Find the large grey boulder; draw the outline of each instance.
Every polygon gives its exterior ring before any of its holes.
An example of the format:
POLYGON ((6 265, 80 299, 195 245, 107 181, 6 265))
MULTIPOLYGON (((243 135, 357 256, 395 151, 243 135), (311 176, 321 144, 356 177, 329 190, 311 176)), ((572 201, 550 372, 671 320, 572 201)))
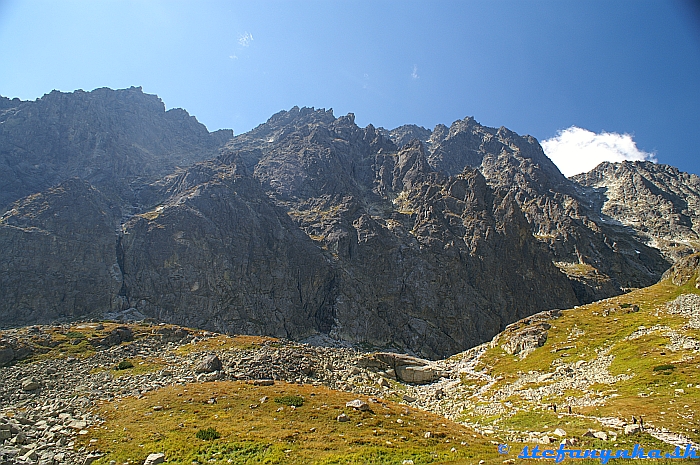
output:
POLYGON ((207 356, 196 365, 194 370, 198 373, 210 373, 222 370, 222 364, 220 358, 215 354, 211 354, 207 356))

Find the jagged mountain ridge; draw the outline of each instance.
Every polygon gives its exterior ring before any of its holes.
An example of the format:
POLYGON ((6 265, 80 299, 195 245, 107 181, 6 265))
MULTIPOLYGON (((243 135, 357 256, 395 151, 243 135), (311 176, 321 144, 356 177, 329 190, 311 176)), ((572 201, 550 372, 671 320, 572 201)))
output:
POLYGON ((407 134, 424 140, 429 150, 428 162, 434 169, 450 174, 459 173, 465 163, 479 170, 492 188, 510 190, 523 211, 537 239, 548 246, 558 267, 570 278, 580 302, 589 302, 617 294, 626 289, 652 285, 670 264, 655 249, 642 243, 631 230, 604 220, 577 183, 564 177, 544 153, 537 140, 530 136, 522 137, 503 127, 498 129, 481 126, 471 116, 453 123, 450 127, 439 125, 432 131, 408 125, 389 132, 392 139, 398 142, 406 139, 407 134))
MULTIPOLYGON (((507 131, 482 127, 471 118, 434 130, 426 142, 412 141, 400 147, 380 128, 358 128, 352 114, 337 118, 330 111, 296 107, 277 114, 253 130, 231 140, 217 158, 181 169, 148 185, 136 178, 130 188, 143 206, 136 215, 110 215, 120 232, 94 241, 114 250, 101 260, 105 270, 92 273, 90 292, 108 295, 101 303, 90 304, 58 298, 51 305, 36 303, 42 285, 23 286, 20 279, 9 283, 0 313, 4 325, 86 316, 134 308, 163 320, 224 331, 274 335, 299 339, 319 335, 410 351, 432 357, 448 355, 488 339, 510 322, 543 309, 569 306, 657 279, 667 266, 656 250, 646 247, 625 230, 606 228, 589 218, 577 195, 576 185, 562 176, 543 154, 536 140, 507 131), (612 231, 644 254, 628 256, 613 247, 612 231), (465 161, 460 171, 445 163, 461 159, 465 161), (596 272, 581 276, 579 268, 588 266, 596 272), (542 234, 543 225, 558 234, 542 234)), ((18 218, 26 216, 16 205, 0 219, 0 242, 10 243, 3 267, 9 275, 18 263, 32 264, 34 254, 51 251, 32 235, 16 239, 18 218), (23 239, 34 245, 21 247, 23 239)), ((55 210, 62 203, 48 190, 44 199, 31 196, 24 200, 29 210, 55 210)), ((68 183, 60 188, 90 197, 94 188, 121 209, 124 198, 113 199, 110 190, 68 183)), ((75 238, 69 221, 43 226, 47 238, 75 238)), ((49 252, 58 261, 75 258, 82 244, 69 241, 60 253, 49 252)), ((59 266, 50 288, 60 288, 61 271, 59 266)), ((98 213, 116 207, 110 204, 94 210, 96 219, 102 220, 98 213)), ((41 282, 41 270, 32 267, 41 282)))

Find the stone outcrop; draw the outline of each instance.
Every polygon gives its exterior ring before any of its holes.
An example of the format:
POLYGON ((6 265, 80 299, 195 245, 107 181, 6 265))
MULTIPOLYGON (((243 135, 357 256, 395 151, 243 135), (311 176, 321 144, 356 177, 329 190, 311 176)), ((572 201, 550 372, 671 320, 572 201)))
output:
POLYGON ((71 179, 42 193, 33 195, 15 203, 13 208, 0 217, 0 325, 17 325, 83 318, 121 307, 120 290, 123 284, 115 246, 118 240, 114 226, 116 221, 113 203, 84 180, 71 179))
POLYGON ((221 361, 216 354, 210 354, 202 360, 195 366, 194 371, 197 373, 210 373, 222 370, 222 366, 221 361))
POLYGON ((551 327, 550 321, 557 318, 561 315, 561 311, 557 309, 538 313, 507 326, 503 332, 498 334, 491 342, 491 346, 501 345, 502 349, 507 353, 513 355, 518 355, 522 359, 539 347, 543 346, 547 340, 548 336, 548 331, 551 327))
POLYGON ((522 359, 533 350, 544 345, 548 335, 547 331, 551 326, 546 323, 540 323, 523 329, 512 335, 507 342, 503 343, 502 347, 505 352, 513 355, 520 354, 522 359))
POLYGON ((377 370, 385 376, 394 378, 401 381, 409 383, 418 384, 428 383, 438 378, 441 373, 427 360, 407 355, 387 352, 380 352, 366 356, 358 361, 358 366, 377 370))
POLYGON ((222 159, 247 159, 246 166, 254 165, 254 178, 267 190, 278 207, 285 209, 301 229, 319 246, 338 273, 329 301, 334 317, 330 335, 382 347, 388 346, 407 347, 426 356, 445 355, 478 341, 474 334, 494 334, 514 319, 564 301, 572 305, 576 300, 570 285, 528 231, 527 223, 512 195, 490 188, 480 173, 470 167, 452 177, 431 170, 423 144, 416 140, 399 149, 371 125, 364 129, 355 126, 353 114, 335 119, 325 110, 294 109, 288 113, 277 114, 254 132, 270 136, 265 146, 245 135, 232 139, 222 159), (548 288, 535 296, 531 291, 534 276, 548 288), (287 121, 287 132, 276 129, 280 121, 287 121))
MULTIPOLYGON (((679 260, 668 270, 663 275, 662 279, 669 279, 674 284, 678 286, 686 285, 696 274, 700 272, 700 253, 695 253, 679 260)), ((696 280, 696 288, 700 288, 700 276, 696 280)))

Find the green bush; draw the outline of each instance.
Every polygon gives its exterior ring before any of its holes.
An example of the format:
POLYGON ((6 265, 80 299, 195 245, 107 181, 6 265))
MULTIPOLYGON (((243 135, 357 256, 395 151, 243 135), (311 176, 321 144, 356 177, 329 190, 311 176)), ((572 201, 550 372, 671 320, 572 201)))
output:
POLYGON ((204 429, 200 429, 196 434, 196 438, 204 440, 212 440, 217 439, 221 437, 220 433, 213 427, 211 427, 204 429))
POLYGON ((286 396, 276 397, 274 400, 275 403, 281 404, 289 406, 300 407, 304 404, 304 398, 299 396, 291 395, 284 395, 286 396))
POLYGON ((675 366, 671 365, 658 365, 660 366, 655 366, 653 369, 653 371, 661 371, 674 370, 675 368, 675 366))
POLYGON ((115 368, 117 370, 123 370, 127 369, 132 368, 134 367, 133 363, 127 360, 122 360, 124 361, 120 361, 115 368))

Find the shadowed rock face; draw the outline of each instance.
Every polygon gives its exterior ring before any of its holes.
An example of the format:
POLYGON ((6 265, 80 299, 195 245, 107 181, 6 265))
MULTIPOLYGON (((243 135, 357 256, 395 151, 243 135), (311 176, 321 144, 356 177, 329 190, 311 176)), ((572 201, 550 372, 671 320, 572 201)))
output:
MULTIPOLYGON (((246 163, 254 166, 254 175, 278 207, 283 209, 322 251, 337 272, 331 311, 335 319, 330 333, 343 338, 378 346, 408 348, 432 357, 456 352, 458 347, 473 345, 486 334, 494 334, 519 315, 525 316, 539 309, 577 302, 569 281, 552 264, 548 252, 535 241, 516 201, 505 191, 495 193, 478 171, 468 168, 453 178, 432 171, 421 142, 409 143, 399 150, 372 127, 357 128, 352 115, 335 119, 329 124, 322 119, 329 113, 322 111, 308 113, 293 111, 298 116, 290 130, 269 138, 266 145, 247 145, 247 141, 235 137, 228 146, 229 157, 256 155, 246 163), (546 292, 532 292, 541 284, 546 292)), ((274 134, 275 128, 257 127, 260 133, 274 134)), ((277 115, 268 124, 272 126, 289 115, 277 115)))
POLYGON ((128 303, 143 313, 167 321, 176 321, 187 325, 247 334, 271 334, 292 338, 302 338, 319 331, 328 331, 333 323, 332 308, 329 304, 334 287, 334 271, 319 249, 289 218, 284 211, 272 204, 254 179, 238 172, 236 166, 209 162, 189 168, 188 172, 214 170, 210 181, 190 185, 182 181, 167 202, 152 211, 136 216, 124 225, 124 234, 121 239, 125 292, 128 303))
MULTIPOLYGON (((19 191, 59 180, 63 183, 15 202, 0 220, 0 325, 13 325, 123 312, 139 313, 169 322, 233 333, 262 334, 300 339, 321 334, 371 346, 407 350, 426 357, 444 357, 489 339, 511 322, 545 309, 567 307, 657 279, 667 266, 657 251, 639 242, 628 229, 602 221, 589 204, 584 188, 563 177, 532 138, 481 126, 469 118, 431 131, 409 125, 393 132, 355 125, 353 114, 337 118, 330 111, 299 108, 277 114, 253 130, 230 140, 216 157, 177 169, 173 166, 212 156, 224 136, 211 135, 189 115, 177 127, 156 97, 131 90, 50 95, 65 102, 51 107, 63 121, 77 118, 86 97, 121 105, 129 116, 115 116, 105 127, 126 127, 102 155, 83 158, 80 165, 56 143, 40 154, 40 143, 29 158, 46 159, 48 168, 64 157, 67 169, 46 169, 46 177, 20 177, 19 191), (116 124, 148 113, 151 129, 116 124), (150 156, 160 150, 174 154, 160 166, 150 156), (105 166, 104 160, 138 160, 132 165, 105 166), (59 179, 74 171, 86 180, 59 179), (405 141, 413 132, 420 138, 405 141)), ((10 113, 28 103, 2 100, 6 126, 10 113)), ((70 129, 58 128, 52 140, 70 142, 70 129)), ((46 109, 32 117, 44 122, 46 109)))
POLYGON ((569 278, 580 302, 584 303, 622 293, 625 289, 643 287, 655 283, 670 264, 657 250, 647 245, 629 229, 604 219, 584 188, 564 177, 544 153, 538 142, 530 136, 520 136, 505 128, 495 129, 482 126, 469 117, 452 124, 450 128, 439 124, 433 131, 427 142, 430 151, 427 159, 433 169, 453 175, 462 171, 465 165, 477 168, 484 176, 491 187, 497 190, 504 189, 511 193, 523 212, 536 239, 548 247, 557 265, 569 278))
POLYGON ((55 320, 92 317, 121 306, 119 292, 122 286, 122 278, 115 252, 116 235, 114 228, 116 218, 109 200, 85 181, 72 179, 43 193, 34 195, 15 203, 14 208, 0 217, 0 323, 18 325, 50 322, 55 320))

